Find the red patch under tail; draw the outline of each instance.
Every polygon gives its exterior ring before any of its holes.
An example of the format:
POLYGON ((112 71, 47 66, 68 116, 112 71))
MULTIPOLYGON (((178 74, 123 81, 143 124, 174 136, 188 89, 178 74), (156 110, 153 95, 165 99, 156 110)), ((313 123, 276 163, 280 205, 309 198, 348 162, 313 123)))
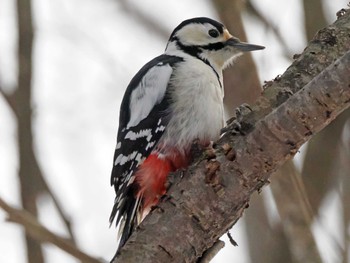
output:
POLYGON ((161 156, 157 153, 151 153, 140 166, 135 176, 135 183, 137 184, 138 188, 136 195, 136 197, 142 199, 141 210, 140 210, 142 219, 149 212, 150 208, 158 203, 161 196, 162 196, 166 193, 166 189, 165 184, 169 173, 188 166, 188 160, 187 156, 177 153, 170 156, 161 156))

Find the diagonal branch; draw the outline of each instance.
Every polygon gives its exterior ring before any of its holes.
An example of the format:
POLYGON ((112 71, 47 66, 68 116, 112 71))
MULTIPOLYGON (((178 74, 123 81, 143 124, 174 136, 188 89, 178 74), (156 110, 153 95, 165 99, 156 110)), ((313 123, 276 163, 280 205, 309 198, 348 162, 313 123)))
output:
POLYGON ((42 172, 37 163, 37 160, 35 159, 36 164, 38 167, 38 171, 35 176, 38 182, 41 182, 37 184, 40 185, 39 192, 42 193, 46 194, 52 199, 54 206, 57 210, 58 214, 67 230, 69 234, 69 237, 73 244, 76 245, 76 241, 75 236, 72 229, 72 225, 70 220, 68 216, 65 212, 58 199, 45 179, 42 172))
POLYGON ((314 39, 299 57, 283 75, 267 85, 263 95, 253 107, 253 112, 245 117, 242 123, 243 135, 235 136, 228 131, 217 143, 215 149, 215 157, 197 159, 182 176, 172 176, 173 184, 164 200, 144 221, 123 248, 114 262, 193 262, 222 235, 242 216, 244 209, 248 207, 250 196, 267 184, 270 174, 296 153, 299 147, 314 134, 326 126, 345 109, 350 106, 350 34, 350 12, 348 11, 329 27, 318 32, 314 39))
POLYGON ((156 34, 160 37, 166 39, 168 39, 169 35, 169 33, 167 29, 157 21, 143 13, 140 9, 128 1, 124 0, 120 0, 119 3, 123 10, 124 11, 129 14, 144 27, 147 28, 148 31, 156 34))
POLYGON ((282 48, 284 57, 288 60, 290 60, 292 56, 292 52, 290 50, 289 46, 284 39, 277 26, 275 25, 258 10, 254 5, 251 0, 247 1, 246 2, 246 8, 249 13, 250 14, 257 18, 267 29, 271 30, 277 39, 280 44, 281 48, 282 48))
POLYGON ((14 104, 13 97, 5 92, 2 86, 0 86, 0 93, 4 99, 7 103, 11 110, 16 114, 15 106, 14 104))
POLYGON ((291 251, 293 256, 294 262, 322 263, 316 243, 316 240, 311 231, 312 217, 312 210, 307 198, 306 192, 301 177, 292 161, 288 161, 271 176, 272 182, 270 186, 276 203, 279 214, 283 223, 282 226, 291 251))
POLYGON ((8 216, 8 220, 12 222, 17 223, 23 226, 28 234, 35 239, 40 242, 48 242, 53 244, 75 257, 83 262, 90 263, 101 263, 101 261, 94 258, 86 254, 81 251, 69 240, 59 236, 53 233, 46 228, 38 222, 36 218, 26 211, 14 208, 7 204, 4 200, 0 198, 0 206, 3 210, 7 212, 8 216))

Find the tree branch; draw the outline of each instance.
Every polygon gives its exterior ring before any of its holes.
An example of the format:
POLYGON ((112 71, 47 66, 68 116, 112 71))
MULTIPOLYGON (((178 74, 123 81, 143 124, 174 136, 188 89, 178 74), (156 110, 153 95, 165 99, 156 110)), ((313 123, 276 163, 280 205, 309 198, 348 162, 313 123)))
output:
POLYGON ((4 99, 7 103, 11 110, 16 114, 16 112, 14 104, 13 97, 5 92, 2 86, 0 86, 0 93, 4 99))
POLYGON ((246 9, 248 13, 258 19, 261 23, 265 25, 266 29, 271 30, 280 44, 281 49, 282 47, 284 57, 289 61, 292 57, 292 52, 291 52, 288 44, 284 39, 277 26, 275 25, 258 10, 254 5, 251 0, 247 1, 246 2, 246 9))
POLYGON ((102 261, 96 259, 86 254, 81 251, 69 240, 59 236, 53 233, 39 223, 36 218, 26 211, 14 208, 7 204, 4 200, 0 198, 0 207, 5 211, 6 211, 9 217, 8 220, 12 222, 17 223, 23 226, 28 234, 33 238, 42 243, 45 242, 49 242, 55 245, 83 262, 90 263, 101 263, 102 261))
POLYGON ((168 30, 157 21, 152 19, 152 18, 143 13, 139 8, 128 1, 124 0, 119 0, 118 2, 127 14, 128 13, 143 26, 153 33, 155 33, 160 37, 168 40, 169 34, 168 30))
POLYGON ((59 201, 56 197, 54 193, 46 181, 40 169, 39 171, 36 175, 37 180, 40 181, 41 188, 40 191, 46 194, 51 198, 55 208, 56 208, 59 216, 62 219, 63 223, 67 230, 69 234, 71 242, 75 245, 76 245, 76 241, 72 228, 71 222, 69 218, 66 214, 59 201))
POLYGON ((209 263, 216 255, 223 247, 224 249, 225 244, 223 241, 219 240, 218 241, 214 243, 212 247, 206 250, 203 255, 197 262, 198 263, 209 263))
POLYGON ((350 18, 349 11, 329 27, 318 32, 314 39, 304 51, 282 76, 269 83, 263 95, 253 107, 253 112, 245 117, 241 124, 244 135, 236 136, 227 131, 217 143, 215 149, 216 157, 196 159, 182 177, 175 174, 172 178, 172 186, 164 199, 143 222, 127 242, 114 262, 193 262, 237 221, 248 206, 251 194, 267 185, 270 174, 296 153, 299 147, 313 135, 327 125, 346 108, 350 106, 350 18))
POLYGON ((312 218, 312 210, 307 198, 306 192, 301 177, 292 161, 288 161, 271 176, 272 182, 270 186, 274 197, 281 220, 283 229, 286 234, 286 238, 293 256, 294 262, 322 263, 322 261, 318 251, 315 238, 312 234, 311 230, 312 218))

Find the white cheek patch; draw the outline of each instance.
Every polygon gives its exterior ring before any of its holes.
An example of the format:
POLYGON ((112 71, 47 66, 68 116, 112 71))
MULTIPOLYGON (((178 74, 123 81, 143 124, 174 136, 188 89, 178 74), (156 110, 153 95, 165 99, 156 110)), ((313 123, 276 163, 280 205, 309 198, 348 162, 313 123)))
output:
POLYGON ((179 38, 182 44, 187 45, 201 45, 203 44, 204 32, 203 25, 201 24, 194 24, 196 25, 191 25, 191 27, 185 27, 179 31, 177 35, 179 38), (190 42, 188 41, 186 40, 190 40, 190 42))
POLYGON ((208 32, 212 30, 218 31, 218 29, 212 25, 208 23, 199 23, 195 24, 190 24, 184 27, 177 32, 176 36, 184 46, 203 46, 207 45, 211 43, 223 42, 227 40, 231 35, 230 35, 226 29, 227 33, 224 30, 224 34, 222 34, 217 37, 211 37, 208 32))

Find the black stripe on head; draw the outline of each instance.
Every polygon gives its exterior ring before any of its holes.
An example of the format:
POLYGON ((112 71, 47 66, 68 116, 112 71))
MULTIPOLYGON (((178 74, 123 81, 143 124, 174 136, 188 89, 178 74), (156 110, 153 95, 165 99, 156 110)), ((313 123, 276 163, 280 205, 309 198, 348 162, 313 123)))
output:
POLYGON ((205 17, 197 17, 191 19, 185 20, 176 27, 171 34, 169 40, 170 41, 174 40, 175 36, 176 33, 185 26, 189 24, 193 24, 197 23, 199 24, 203 24, 207 23, 212 25, 221 33, 219 34, 223 33, 223 31, 224 25, 219 22, 209 18, 205 17))
POLYGON ((225 44, 222 42, 218 42, 214 43, 211 43, 207 45, 199 46, 200 48, 208 50, 219 50, 225 47, 225 44))

